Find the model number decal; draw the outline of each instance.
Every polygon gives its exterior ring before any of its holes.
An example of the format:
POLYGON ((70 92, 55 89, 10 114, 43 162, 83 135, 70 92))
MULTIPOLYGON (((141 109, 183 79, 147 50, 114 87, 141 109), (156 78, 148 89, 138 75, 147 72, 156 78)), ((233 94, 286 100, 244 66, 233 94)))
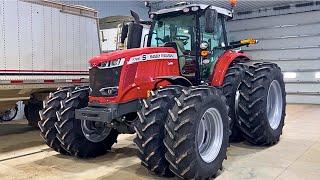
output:
POLYGON ((138 62, 152 60, 158 60, 173 59, 177 59, 177 54, 175 53, 155 53, 151 54, 143 54, 138 56, 132 57, 129 59, 128 64, 132 64, 138 62))

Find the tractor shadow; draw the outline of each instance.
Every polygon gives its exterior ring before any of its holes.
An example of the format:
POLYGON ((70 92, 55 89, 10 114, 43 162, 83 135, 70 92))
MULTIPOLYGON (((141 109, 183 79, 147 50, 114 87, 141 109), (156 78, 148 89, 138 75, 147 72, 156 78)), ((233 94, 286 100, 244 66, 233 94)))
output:
POLYGON ((151 172, 139 163, 134 165, 133 165, 123 168, 118 168, 118 170, 109 175, 98 177, 100 178, 96 178, 100 180, 109 179, 140 179, 150 180, 148 179, 159 180, 171 179, 174 180, 178 178, 173 177, 170 178, 166 177, 160 177, 155 174, 151 172))
POLYGON ((38 130, 37 128, 28 126, 27 124, 18 123, 10 122, 0 122, 0 136, 3 136, 17 134, 22 134, 30 131, 34 131, 38 130))
POLYGON ((243 141, 241 142, 234 142, 230 143, 230 147, 228 148, 227 155, 233 157, 240 157, 246 155, 254 154, 264 150, 268 148, 268 146, 259 146, 253 145, 247 142, 248 141, 243 141))
POLYGON ((17 151, 23 149, 34 147, 36 147, 43 144, 42 140, 39 135, 38 129, 33 127, 28 126, 27 123, 24 123, 20 121, 19 122, 15 121, 10 121, 12 122, 6 122, 0 123, 0 153, 5 153, 13 151, 17 151))
MULTIPOLYGON (((81 159, 67 155, 57 154, 50 156, 44 158, 33 162, 34 165, 42 168, 43 169, 49 169, 53 167, 57 170, 64 172, 71 173, 75 173, 88 171, 97 169, 98 168, 108 168, 127 167, 131 164, 136 164, 136 148, 132 147, 122 147, 120 148, 112 148, 112 150, 105 155, 90 159, 81 159)), ((51 150, 53 149, 47 148, 43 150, 48 153, 53 151, 51 150)))

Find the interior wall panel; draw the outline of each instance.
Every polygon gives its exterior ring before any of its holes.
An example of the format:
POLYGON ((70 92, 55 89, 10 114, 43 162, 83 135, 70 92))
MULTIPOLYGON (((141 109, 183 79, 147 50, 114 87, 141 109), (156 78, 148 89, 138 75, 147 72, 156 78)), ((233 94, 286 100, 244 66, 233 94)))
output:
POLYGON ((258 16, 244 19, 235 20, 228 22, 228 26, 230 35, 229 40, 234 41, 245 38, 254 38, 259 40, 259 44, 241 48, 243 49, 253 61, 259 62, 264 61, 277 63, 282 69, 285 77, 287 96, 287 101, 290 103, 305 103, 320 104, 320 23, 320 19, 314 17, 320 17, 320 10, 308 12, 285 14, 274 16, 265 16, 264 13, 262 18, 258 16))

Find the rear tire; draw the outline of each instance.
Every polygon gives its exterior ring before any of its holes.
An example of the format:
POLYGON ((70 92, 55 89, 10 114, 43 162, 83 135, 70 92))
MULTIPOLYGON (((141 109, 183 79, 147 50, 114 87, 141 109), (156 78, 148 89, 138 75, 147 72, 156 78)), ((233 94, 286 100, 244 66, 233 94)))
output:
POLYGON ((229 117, 230 117, 232 121, 231 120, 230 130, 231 128, 230 142, 239 142, 244 140, 244 138, 240 129, 237 125, 236 120, 237 122, 236 107, 236 101, 238 100, 239 94, 239 88, 244 78, 245 74, 245 66, 241 64, 232 64, 228 69, 228 70, 225 76, 224 81, 222 88, 224 94, 227 100, 227 103, 230 109, 229 112, 229 117))
POLYGON ((164 134, 164 125, 167 117, 167 113, 169 109, 173 107, 174 103, 174 98, 178 98, 181 94, 182 86, 169 86, 164 88, 157 90, 147 99, 143 101, 141 110, 138 112, 139 120, 136 122, 135 129, 137 135, 134 141, 137 146, 139 151, 138 155, 141 161, 141 164, 151 171, 158 175, 165 176, 173 176, 173 173, 169 169, 169 165, 164 156, 166 150, 163 144, 164 134))
POLYGON ((87 135, 84 130, 87 125, 83 125, 83 123, 87 124, 86 122, 76 119, 75 118, 75 110, 86 107, 88 105, 89 87, 78 87, 73 91, 69 93, 67 97, 63 102, 63 107, 57 112, 57 116, 58 120, 55 125, 58 131, 57 137, 61 143, 61 145, 66 151, 75 156, 81 158, 87 158, 96 157, 105 154, 117 140, 118 132, 114 129, 108 129, 108 134, 102 139, 97 139, 86 137, 85 134, 87 135))
POLYGON ((203 86, 193 87, 187 90, 183 90, 183 93, 178 100, 176 99, 174 107, 168 111, 169 116, 168 117, 165 126, 165 135, 164 144, 167 150, 165 156, 170 165, 169 167, 171 171, 179 177, 185 179, 208 179, 215 175, 218 170, 222 168, 222 162, 226 157, 226 153, 229 142, 229 131, 230 119, 228 116, 228 107, 226 104, 226 100, 221 91, 213 87, 203 86), (203 122, 209 122, 210 126, 205 126, 203 122))
POLYGON ((60 110, 61 106, 61 105, 60 101, 64 100, 67 96, 67 93, 73 90, 75 88, 74 87, 70 87, 66 88, 58 89, 55 93, 50 93, 49 98, 45 103, 44 101, 44 107, 43 109, 39 111, 40 117, 41 120, 37 123, 40 129, 40 134, 42 138, 49 147, 50 147, 61 154, 68 154, 61 146, 61 145, 60 141, 56 138, 57 133, 58 133, 55 127, 55 122, 56 124, 57 120, 56 112, 60 110))
POLYGON ((251 143, 257 145, 272 145, 278 142, 284 125, 286 102, 286 98, 285 87, 281 70, 276 64, 270 63, 256 63, 247 71, 245 79, 240 87, 241 90, 238 109, 239 115, 239 119, 238 124, 246 140, 251 143))

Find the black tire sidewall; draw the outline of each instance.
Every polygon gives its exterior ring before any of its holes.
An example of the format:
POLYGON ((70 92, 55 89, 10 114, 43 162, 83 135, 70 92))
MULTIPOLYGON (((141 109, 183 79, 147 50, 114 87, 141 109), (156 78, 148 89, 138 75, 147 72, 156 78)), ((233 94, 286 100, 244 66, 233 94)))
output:
MULTIPOLYGON (((70 118, 66 121, 71 121, 72 126, 65 128, 67 129, 60 130, 63 134, 70 130, 70 133, 67 133, 73 138, 66 140, 61 144, 64 144, 63 147, 65 149, 73 155, 75 155, 80 158, 90 158, 99 156, 105 154, 111 147, 116 141, 118 134, 117 130, 112 128, 108 135, 105 139, 98 142, 93 142, 87 139, 82 131, 81 120, 75 118, 75 110, 87 107, 89 98, 89 93, 85 91, 75 92, 79 90, 75 90, 74 94, 79 93, 81 94, 78 97, 74 99, 73 95, 65 100, 65 103, 69 99, 74 102, 67 102, 71 103, 72 109, 71 107, 70 118), (70 147, 69 149, 66 147, 70 147)), ((80 90, 85 88, 79 88, 80 90)))
POLYGON ((264 108, 267 108, 267 101, 269 88, 272 82, 275 80, 280 84, 282 96, 282 108, 281 110, 282 114, 279 126, 278 125, 277 129, 272 129, 269 122, 268 118, 267 109, 264 111, 262 120, 263 119, 267 125, 268 129, 267 130, 268 134, 274 136, 271 138, 275 138, 280 136, 282 132, 282 130, 284 123, 284 118, 283 113, 284 115, 286 101, 285 96, 285 88, 284 90, 285 85, 283 81, 283 76, 279 68, 274 68, 269 72, 268 77, 263 83, 264 88, 265 86, 265 90, 263 93, 264 99, 264 103, 265 107, 264 108))
POLYGON ((194 151, 196 155, 196 160, 199 171, 198 170, 199 174, 212 174, 212 172, 216 172, 220 169, 222 161, 225 159, 228 145, 228 129, 229 123, 228 125, 229 119, 228 114, 225 108, 222 108, 226 106, 225 105, 221 98, 216 95, 211 95, 210 99, 211 100, 204 103, 199 107, 197 108, 201 109, 200 113, 196 114, 193 118, 196 120, 194 124, 194 129, 196 130, 194 135, 195 139, 194 138, 195 147, 194 151), (221 146, 219 153, 216 158, 212 162, 208 163, 203 160, 200 155, 199 150, 198 152, 197 136, 199 124, 202 116, 208 108, 216 108, 219 112, 221 116, 223 123, 223 138, 221 146))

